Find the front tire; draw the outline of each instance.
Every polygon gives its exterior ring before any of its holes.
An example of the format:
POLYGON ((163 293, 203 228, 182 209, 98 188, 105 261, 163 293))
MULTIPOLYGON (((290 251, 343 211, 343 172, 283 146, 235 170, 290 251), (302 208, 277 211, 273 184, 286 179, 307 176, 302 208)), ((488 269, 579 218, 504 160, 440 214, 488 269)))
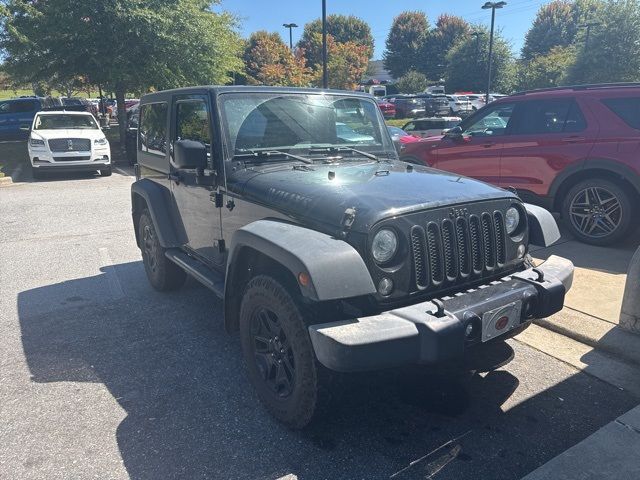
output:
POLYGON ((168 259, 165 255, 166 250, 160 244, 157 235, 156 230, 149 212, 146 208, 141 215, 138 224, 138 231, 144 266, 149 281, 154 288, 159 291, 169 291, 179 289, 184 283, 186 279, 186 273, 179 267, 168 259))
POLYGON ((587 244, 603 246, 613 244, 622 238, 629 232, 633 213, 632 208, 631 193, 625 188, 618 184, 606 179, 588 179, 579 182, 570 189, 565 196, 562 205, 562 215, 570 231, 577 239, 587 244))
POLYGON ((103 176, 111 176, 112 174, 112 168, 110 167, 106 167, 108 168, 100 169, 100 175, 103 176))
POLYGON ((322 381, 328 373, 316 360, 302 312, 295 300, 281 284, 270 276, 261 275, 253 278, 247 286, 241 302, 239 324, 243 352, 248 371, 249 378, 263 404, 272 415, 290 428, 299 429, 309 424, 318 411, 320 394, 324 392, 324 386, 322 381))

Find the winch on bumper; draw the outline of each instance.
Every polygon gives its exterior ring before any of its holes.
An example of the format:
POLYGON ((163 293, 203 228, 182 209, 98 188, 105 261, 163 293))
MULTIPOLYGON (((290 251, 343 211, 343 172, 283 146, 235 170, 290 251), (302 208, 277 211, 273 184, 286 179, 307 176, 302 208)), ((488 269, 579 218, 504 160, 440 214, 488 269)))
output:
POLYGON ((495 338, 507 336, 511 332, 525 326, 534 319, 552 315, 562 309, 566 291, 570 289, 573 277, 573 264, 564 258, 553 256, 536 268, 531 268, 503 278, 488 285, 460 293, 454 296, 408 306, 369 317, 313 325, 308 328, 317 359, 327 368, 341 372, 372 370, 415 363, 422 364, 434 364, 458 359, 475 346, 495 338))

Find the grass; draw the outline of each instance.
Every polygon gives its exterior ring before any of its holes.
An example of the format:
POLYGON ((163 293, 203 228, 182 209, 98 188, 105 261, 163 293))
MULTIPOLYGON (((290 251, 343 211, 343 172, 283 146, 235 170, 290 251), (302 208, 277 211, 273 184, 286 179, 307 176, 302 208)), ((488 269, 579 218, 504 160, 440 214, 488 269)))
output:
MULTIPOLYGON (((29 89, 23 89, 13 90, 10 89, 6 90, 0 90, 0 101, 22 96, 33 96, 34 94, 33 90, 29 89)), ((53 91, 52 94, 53 97, 59 97, 63 95, 61 92, 53 91)), ((95 92, 91 92, 91 96, 89 98, 98 98, 98 91, 95 92)), ((76 95, 82 97, 86 96, 87 92, 80 92, 76 95)))
POLYGON ((407 123, 413 119, 408 118, 404 119, 397 119, 393 118, 395 119, 388 119, 386 120, 386 124, 390 126, 402 127, 407 123))

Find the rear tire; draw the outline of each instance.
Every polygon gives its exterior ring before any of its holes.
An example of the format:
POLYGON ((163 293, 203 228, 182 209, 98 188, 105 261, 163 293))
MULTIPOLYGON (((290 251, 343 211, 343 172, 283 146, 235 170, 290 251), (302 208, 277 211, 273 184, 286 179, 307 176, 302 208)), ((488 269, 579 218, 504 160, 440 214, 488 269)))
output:
POLYGON ((624 237, 630 230, 633 216, 632 193, 626 188, 610 180, 604 179, 589 179, 578 182, 566 194, 562 203, 562 216, 571 233, 579 240, 588 244, 601 246, 613 244, 624 237))
POLYGON ((266 409, 277 419, 289 427, 295 429, 303 428, 313 420, 325 398, 329 376, 329 372, 317 362, 302 311, 295 300, 279 282, 268 276, 260 275, 255 277, 248 283, 241 302, 239 320, 241 343, 250 381, 266 409))
POLYGON ((138 231, 144 266, 149 281, 154 288, 159 291, 169 291, 179 289, 184 283, 186 279, 186 273, 179 267, 165 256, 165 250, 160 244, 157 235, 156 230, 149 212, 146 208, 142 213, 138 222, 138 231))

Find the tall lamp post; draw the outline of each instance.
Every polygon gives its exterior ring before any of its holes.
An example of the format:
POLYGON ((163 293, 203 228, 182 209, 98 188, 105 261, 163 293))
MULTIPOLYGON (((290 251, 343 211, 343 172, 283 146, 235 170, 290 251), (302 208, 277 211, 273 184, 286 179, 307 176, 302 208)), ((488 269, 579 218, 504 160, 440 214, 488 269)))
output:
POLYGON ((328 82, 327 59, 327 36, 326 13, 326 0, 322 0, 322 64, 323 72, 322 77, 323 89, 328 89, 328 82))
POLYGON ((294 23, 286 23, 282 26, 289 29, 289 37, 290 43, 289 41, 290 47, 290 49, 293 50, 292 37, 292 29, 294 28, 298 28, 298 25, 294 23))
POLYGON ((485 104, 489 104, 489 100, 491 85, 492 62, 493 46, 494 30, 495 16, 495 10, 502 8, 507 4, 505 1, 493 2, 488 1, 480 8, 485 9, 491 9, 492 11, 491 21, 490 38, 489 47, 488 70, 487 89, 486 93, 485 104))
POLYGON ((600 26, 601 22, 596 21, 592 21, 590 22, 586 22, 578 25, 578 28, 581 28, 586 29, 586 33, 585 44, 584 46, 585 50, 588 49, 589 42, 590 36, 591 28, 600 26))

